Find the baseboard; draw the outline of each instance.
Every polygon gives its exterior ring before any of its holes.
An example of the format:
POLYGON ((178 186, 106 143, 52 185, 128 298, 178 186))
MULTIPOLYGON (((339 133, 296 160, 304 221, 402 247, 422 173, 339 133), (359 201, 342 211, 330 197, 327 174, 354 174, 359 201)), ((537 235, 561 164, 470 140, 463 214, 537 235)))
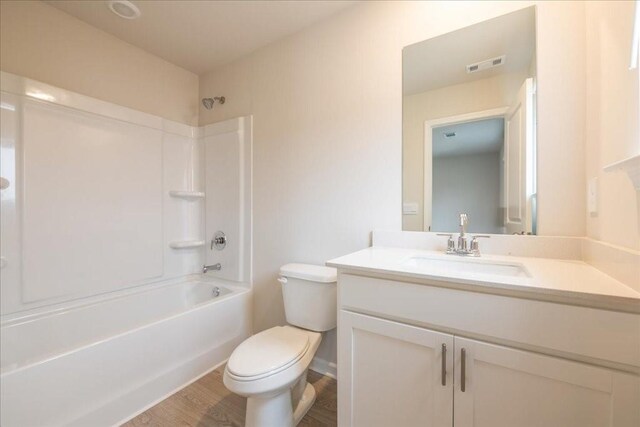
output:
POLYGON ((311 363, 309 367, 313 371, 323 375, 328 376, 332 378, 337 379, 337 367, 336 363, 327 361, 323 359, 318 358, 314 358, 311 363))

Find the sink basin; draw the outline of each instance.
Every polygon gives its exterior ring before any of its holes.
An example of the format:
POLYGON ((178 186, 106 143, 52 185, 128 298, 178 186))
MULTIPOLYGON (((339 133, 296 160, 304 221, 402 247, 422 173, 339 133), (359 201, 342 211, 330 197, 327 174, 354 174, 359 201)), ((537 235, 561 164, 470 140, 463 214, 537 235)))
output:
POLYGON ((413 257, 404 261, 403 265, 409 267, 415 267, 427 273, 439 275, 445 275, 453 273, 459 273, 472 275, 476 274, 515 277, 531 277, 527 270, 522 264, 516 263, 487 261, 475 258, 453 258, 451 259, 425 257, 413 257))

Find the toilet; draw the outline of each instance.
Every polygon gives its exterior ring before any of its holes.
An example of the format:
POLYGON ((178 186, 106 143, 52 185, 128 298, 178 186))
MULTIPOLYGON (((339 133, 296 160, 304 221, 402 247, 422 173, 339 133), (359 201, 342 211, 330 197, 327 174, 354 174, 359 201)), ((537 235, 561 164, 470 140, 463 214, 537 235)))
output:
POLYGON ((292 427, 298 424, 315 401, 316 393, 312 385, 307 382, 307 371, 322 339, 322 333, 335 328, 337 323, 337 293, 336 289, 337 273, 334 268, 304 264, 288 264, 281 267, 278 280, 282 285, 285 312, 288 325, 274 327, 254 335, 243 342, 234 350, 226 366, 223 379, 225 386, 234 393, 247 397, 246 427, 292 427))

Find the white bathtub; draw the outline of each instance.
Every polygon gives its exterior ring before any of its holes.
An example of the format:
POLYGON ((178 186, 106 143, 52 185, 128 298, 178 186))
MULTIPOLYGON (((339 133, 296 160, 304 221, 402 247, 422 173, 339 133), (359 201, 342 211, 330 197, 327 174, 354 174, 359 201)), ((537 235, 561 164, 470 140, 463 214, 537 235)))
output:
POLYGON ((19 427, 69 425, 94 427, 116 425, 128 419, 224 362, 238 344, 250 335, 250 294, 248 289, 225 281, 190 281, 159 286, 153 289, 53 313, 4 322, 0 329, 1 372, 0 377, 0 424, 4 427, 19 427), (214 288, 220 288, 220 296, 214 297, 214 288))

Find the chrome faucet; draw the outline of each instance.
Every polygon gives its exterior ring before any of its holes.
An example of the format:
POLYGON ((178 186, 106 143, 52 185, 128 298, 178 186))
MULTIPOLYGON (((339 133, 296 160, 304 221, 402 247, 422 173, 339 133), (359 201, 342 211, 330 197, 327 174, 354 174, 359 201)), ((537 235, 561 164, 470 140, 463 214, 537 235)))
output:
POLYGON ((467 251, 466 228, 468 224, 468 215, 465 213, 461 213, 459 216, 459 221, 460 233, 458 239, 458 252, 465 252, 467 251))
POLYGON ((480 257, 480 252, 479 247, 478 238, 488 238, 491 236, 485 235, 473 235, 469 243, 468 242, 466 230, 468 223, 468 215, 465 213, 461 213, 459 219, 460 232, 457 241, 457 246, 452 234, 448 233, 437 233, 441 236, 447 236, 448 238, 446 254, 453 254, 463 256, 469 256, 480 257))
POLYGON ((202 270, 203 274, 204 274, 211 270, 217 271, 221 270, 221 264, 219 263, 216 264, 207 266, 208 265, 204 265, 202 270))

